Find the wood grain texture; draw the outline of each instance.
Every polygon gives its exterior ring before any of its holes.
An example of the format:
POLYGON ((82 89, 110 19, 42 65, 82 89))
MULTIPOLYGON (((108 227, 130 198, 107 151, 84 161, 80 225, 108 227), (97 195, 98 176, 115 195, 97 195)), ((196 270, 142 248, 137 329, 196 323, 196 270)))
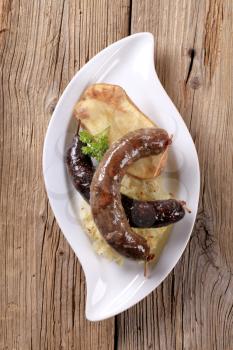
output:
POLYGON ((0 349, 114 349, 114 319, 99 323, 91 323, 85 320, 84 306, 85 302, 85 283, 83 274, 77 259, 59 229, 49 206, 43 183, 41 158, 44 137, 49 120, 60 95, 76 71, 93 55, 112 42, 128 34, 129 26, 129 3, 124 0, 113 3, 103 0, 94 1, 36 0, 31 1, 3 0, 0 4, 0 52, 1 58, 0 81, 0 131, 1 152, 0 156, 1 168, 0 178, 1 182, 0 289, 0 349))
POLYGON ((233 4, 231 0, 188 1, 184 0, 121 0, 113 2, 109 0, 34 0, 30 1, 2 0, 0 4, 0 187, 1 195, 0 240, 0 349, 79 349, 112 349, 135 350, 140 349, 233 350, 233 261, 232 255, 233 237, 232 199, 233 191, 232 171, 233 165, 233 101, 233 69, 232 65, 233 49, 233 4), (97 52, 112 42, 128 34, 145 30, 154 33, 156 46, 155 61, 158 74, 165 88, 179 110, 191 132, 199 154, 202 180, 199 213, 191 241, 179 263, 162 285, 141 303, 113 319, 97 323, 91 323, 85 320, 84 308, 85 300, 85 281, 80 265, 58 227, 49 206, 43 185, 41 159, 44 136, 49 120, 61 93, 76 71, 97 52))
POLYGON ((191 132, 198 151, 201 169, 201 191, 198 218, 189 244, 179 263, 162 285, 151 295, 143 301, 117 318, 118 330, 118 349, 142 349, 229 350, 233 349, 233 260, 232 256, 233 236, 232 200, 233 190, 232 172, 233 152, 233 114, 233 68, 232 64, 233 42, 233 1, 181 1, 166 0, 162 1, 139 1, 133 0, 132 7, 131 32, 150 31, 155 35, 156 50, 155 59, 157 72, 168 93, 178 108, 191 132))

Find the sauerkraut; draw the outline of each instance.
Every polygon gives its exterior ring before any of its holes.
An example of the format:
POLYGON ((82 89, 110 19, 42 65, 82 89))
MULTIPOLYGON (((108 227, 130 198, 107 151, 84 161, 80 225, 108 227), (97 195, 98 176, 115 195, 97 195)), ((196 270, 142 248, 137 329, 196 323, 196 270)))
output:
MULTIPOLYGON (((125 175, 122 181, 121 188, 121 193, 133 198, 141 200, 169 199, 171 196, 163 190, 160 177, 155 179, 147 180, 140 180, 127 175, 125 175)), ((83 200, 81 200, 80 207, 80 218, 85 231, 91 240, 96 253, 105 257, 110 260, 114 261, 121 265, 124 261, 124 257, 117 252, 105 241, 95 224, 92 216, 90 206, 83 200)), ((157 261, 166 243, 169 236, 170 229, 172 225, 166 227, 156 228, 133 228, 133 230, 145 238, 150 246, 151 252, 155 254, 155 262, 157 261)))

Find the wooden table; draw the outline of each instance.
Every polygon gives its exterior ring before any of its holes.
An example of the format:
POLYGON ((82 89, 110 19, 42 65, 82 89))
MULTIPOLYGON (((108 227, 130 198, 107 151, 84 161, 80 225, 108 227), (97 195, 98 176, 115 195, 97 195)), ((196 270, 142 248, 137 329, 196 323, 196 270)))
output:
POLYGON ((1 77, 0 82, 1 202, 0 287, 0 349, 54 349, 103 350, 120 349, 124 350, 161 349, 233 350, 233 174, 233 0, 139 0, 88 0, 0 0, 0 33, 1 77), (99 51, 111 43, 125 36, 140 31, 149 31, 154 34, 156 47, 155 64, 159 77, 184 119, 191 133, 198 151, 201 169, 201 191, 198 217, 190 242, 178 264, 165 281, 148 297, 131 309, 114 318, 102 322, 92 323, 87 321, 84 314, 85 296, 85 284, 83 272, 77 259, 60 231, 49 206, 43 183, 41 162, 44 136, 52 113, 60 95, 77 70, 99 51))

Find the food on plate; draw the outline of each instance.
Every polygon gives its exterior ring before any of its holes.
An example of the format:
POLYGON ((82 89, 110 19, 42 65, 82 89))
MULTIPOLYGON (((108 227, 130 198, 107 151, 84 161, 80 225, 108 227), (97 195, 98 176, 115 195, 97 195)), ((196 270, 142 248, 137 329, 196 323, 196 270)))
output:
POLYGON ((138 235, 131 229, 123 208, 121 203, 120 186, 121 181, 129 165, 140 158, 152 155, 157 155, 165 151, 168 146, 171 142, 169 136, 165 130, 156 128, 145 128, 131 132, 112 144, 105 154, 98 166, 95 172, 91 183, 90 194, 90 203, 94 220, 98 228, 105 239, 114 249, 124 256, 132 258, 136 260, 141 260, 150 261, 155 257, 150 253, 150 248, 145 239, 138 235))
POLYGON ((87 132, 88 131, 82 130, 84 131, 80 131, 80 141, 85 144, 82 147, 82 153, 96 159, 98 161, 100 161, 107 150, 109 146, 108 140, 108 136, 106 132, 106 130, 104 130, 101 134, 94 136, 87 132))
MULTIPOLYGON (((74 108, 74 116, 81 121, 82 126, 93 135, 99 134, 104 130, 109 129, 108 136, 110 145, 122 137, 129 132, 144 128, 153 128, 158 127, 146 115, 141 112, 138 108, 131 100, 124 90, 120 86, 100 83, 89 86, 84 92, 74 108)), ((167 150, 164 154, 152 155, 138 160, 127 169, 127 173, 141 179, 153 178, 155 173, 159 174, 165 164, 166 160, 167 150)))
MULTIPOLYGON (((81 199, 80 204, 80 219, 84 230, 90 239, 92 243, 93 250, 99 255, 103 256, 110 261, 113 261, 120 265, 124 263, 125 258, 109 245, 101 234, 94 222, 90 206, 85 200, 81 199)), ((157 262, 166 243, 169 237, 172 225, 158 228, 136 228, 132 227, 133 231, 145 238, 147 242, 150 247, 151 252, 155 257, 153 263, 157 262)), ((147 191, 143 194, 146 195, 147 191)))
MULTIPOLYGON (((183 205, 183 202, 173 199, 162 199, 153 200, 153 193, 153 188, 148 188, 148 191, 144 191, 147 195, 147 197, 143 200, 137 199, 143 196, 143 186, 147 185, 148 187, 150 182, 154 183, 149 180, 143 182, 128 176, 125 176, 121 188, 121 201, 127 218, 131 227, 152 228, 170 225, 182 219, 185 213, 183 205), (134 190, 129 196, 126 196, 130 189, 134 190), (139 191, 139 194, 135 193, 136 187, 139 191), (148 198, 148 192, 152 197, 146 200, 148 198)), ((90 198, 90 188, 92 179, 94 175, 95 169, 89 154, 98 158, 103 156, 106 147, 101 147, 107 144, 106 139, 103 139, 103 135, 98 139, 94 141, 87 132, 80 132, 78 130, 70 147, 67 149, 66 160, 70 176, 77 191, 89 202, 90 198), (87 143, 91 147, 86 147, 87 143), (82 153, 86 151, 86 156, 82 153)))
POLYGON ((66 161, 69 174, 76 189, 83 197, 80 216, 85 230, 93 241, 94 249, 99 253, 122 264, 123 257, 146 262, 157 260, 168 238, 171 226, 183 218, 185 214, 185 202, 177 200, 161 190, 161 184, 157 177, 165 165, 168 149, 172 139, 165 130, 159 128, 135 106, 121 87, 107 84, 95 84, 86 89, 75 107, 74 114, 78 121, 78 130, 67 152, 66 161))
POLYGON ((185 213, 183 202, 175 199, 171 199, 150 201, 139 201, 123 195, 121 195, 121 201, 128 221, 130 226, 133 227, 145 228, 162 227, 170 225, 175 223, 180 220, 184 217, 185 213))
POLYGON ((80 141, 79 134, 80 123, 79 122, 77 133, 73 139, 72 143, 67 152, 66 157, 66 162, 69 174, 75 187, 82 195, 85 199, 89 201, 90 197, 90 183, 91 183, 94 171, 94 167, 91 158, 87 155, 82 152, 83 143, 80 141))

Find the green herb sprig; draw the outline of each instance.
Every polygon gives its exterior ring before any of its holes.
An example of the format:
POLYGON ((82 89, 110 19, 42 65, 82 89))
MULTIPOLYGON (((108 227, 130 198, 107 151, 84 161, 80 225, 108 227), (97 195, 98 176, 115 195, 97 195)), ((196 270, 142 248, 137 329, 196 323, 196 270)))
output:
POLYGON ((80 140, 85 144, 82 148, 82 152, 85 154, 90 156, 98 161, 100 161, 105 153, 109 146, 108 139, 108 137, 106 133, 102 133, 96 136, 91 135, 88 131, 84 130, 83 130, 79 132, 79 134, 80 140))

